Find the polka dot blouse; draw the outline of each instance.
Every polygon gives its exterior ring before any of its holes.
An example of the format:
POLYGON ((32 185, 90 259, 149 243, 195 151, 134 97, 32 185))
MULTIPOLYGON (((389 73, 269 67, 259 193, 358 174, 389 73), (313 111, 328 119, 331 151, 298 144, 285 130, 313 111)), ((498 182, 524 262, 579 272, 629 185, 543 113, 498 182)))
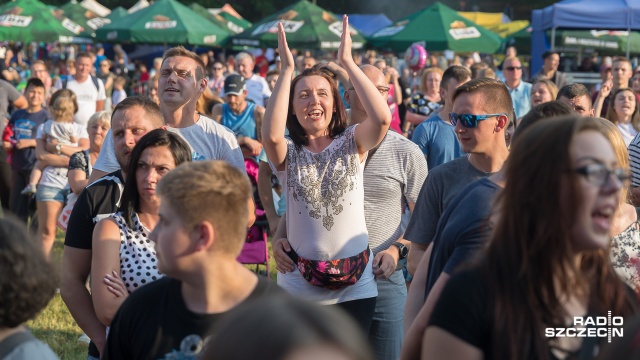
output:
POLYGON ((164 276, 158 271, 155 244, 148 237, 149 231, 140 221, 136 213, 133 216, 133 229, 129 228, 126 223, 120 212, 110 216, 116 221, 119 228, 121 241, 120 246, 120 257, 121 277, 129 293, 131 293, 144 285, 154 281, 164 276))

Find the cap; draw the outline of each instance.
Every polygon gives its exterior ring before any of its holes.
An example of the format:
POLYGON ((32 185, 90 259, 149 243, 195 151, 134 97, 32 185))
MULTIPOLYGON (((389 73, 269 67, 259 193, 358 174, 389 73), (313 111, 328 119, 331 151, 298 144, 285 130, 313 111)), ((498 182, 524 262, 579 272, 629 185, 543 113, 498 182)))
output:
POLYGON ((225 78, 224 85, 224 94, 241 95, 246 88, 245 82, 244 78, 240 75, 236 74, 231 74, 225 78))

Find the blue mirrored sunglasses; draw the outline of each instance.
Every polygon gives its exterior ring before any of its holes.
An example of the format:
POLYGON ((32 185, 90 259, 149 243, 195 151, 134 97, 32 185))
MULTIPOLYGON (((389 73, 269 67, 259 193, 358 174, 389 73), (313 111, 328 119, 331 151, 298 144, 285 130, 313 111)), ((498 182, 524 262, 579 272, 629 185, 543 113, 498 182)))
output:
POLYGON ((451 112, 449 116, 450 123, 455 126, 459 120, 465 128, 473 128, 477 127, 479 121, 485 120, 491 118, 503 115, 506 116, 508 115, 504 113, 496 114, 483 114, 479 115, 469 114, 458 114, 451 112))

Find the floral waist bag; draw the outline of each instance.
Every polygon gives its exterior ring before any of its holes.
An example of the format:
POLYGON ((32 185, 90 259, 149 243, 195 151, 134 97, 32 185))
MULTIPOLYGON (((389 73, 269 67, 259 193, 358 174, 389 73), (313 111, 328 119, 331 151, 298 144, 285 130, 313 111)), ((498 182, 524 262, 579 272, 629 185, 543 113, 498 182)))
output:
POLYGON ((331 290, 337 290, 355 284, 361 277, 368 264, 370 256, 370 250, 368 245, 367 248, 362 252, 350 257, 336 260, 311 260, 300 257, 292 248, 287 254, 297 265, 298 269, 303 277, 312 285, 331 290))

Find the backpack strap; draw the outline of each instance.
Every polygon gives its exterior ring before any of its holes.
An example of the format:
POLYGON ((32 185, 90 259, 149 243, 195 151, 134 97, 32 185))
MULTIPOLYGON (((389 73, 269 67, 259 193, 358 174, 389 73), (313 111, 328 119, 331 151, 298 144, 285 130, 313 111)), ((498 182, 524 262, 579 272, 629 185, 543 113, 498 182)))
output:
MULTIPOLYGON (((98 90, 99 92, 99 87, 98 78, 92 75, 90 75, 90 77, 97 91, 98 90)), ((67 88, 68 78, 65 77, 65 78, 61 80, 62 82, 62 88, 60 89, 65 89, 67 88)))
POLYGON ((25 330, 26 331, 21 331, 10 336, 6 338, 2 341, 0 341, 0 359, 4 358, 18 347, 25 343, 35 340, 35 338, 30 332, 25 330))
POLYGON ((66 77, 61 80, 62 81, 62 85, 61 89, 65 89, 67 88, 68 78, 66 77))

